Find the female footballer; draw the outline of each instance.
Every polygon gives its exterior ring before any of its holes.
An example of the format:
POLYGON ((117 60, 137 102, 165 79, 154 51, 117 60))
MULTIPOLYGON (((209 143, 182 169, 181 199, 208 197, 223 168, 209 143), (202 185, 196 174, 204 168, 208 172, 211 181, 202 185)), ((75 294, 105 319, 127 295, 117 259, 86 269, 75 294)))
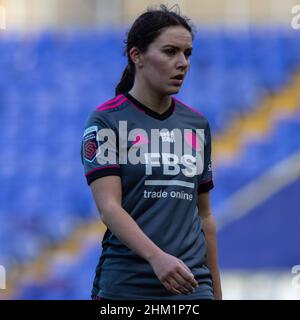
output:
POLYGON ((211 211, 209 191, 213 188, 211 165, 211 137, 208 121, 202 114, 184 104, 173 96, 179 92, 190 65, 190 58, 192 51, 193 29, 188 19, 162 5, 159 9, 149 10, 137 18, 127 35, 126 48, 128 63, 116 88, 116 96, 101 105, 91 113, 87 123, 82 142, 82 158, 86 178, 103 222, 107 227, 102 243, 102 253, 97 266, 92 293, 93 299, 168 300, 222 299, 217 253, 216 228, 211 211))

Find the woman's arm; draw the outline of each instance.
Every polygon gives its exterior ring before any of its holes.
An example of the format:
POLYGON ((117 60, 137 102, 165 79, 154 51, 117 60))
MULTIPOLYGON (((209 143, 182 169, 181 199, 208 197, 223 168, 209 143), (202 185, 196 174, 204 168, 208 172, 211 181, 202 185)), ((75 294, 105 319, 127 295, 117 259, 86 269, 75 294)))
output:
POLYGON ((222 299, 222 295, 220 275, 218 263, 218 255, 216 233, 216 224, 213 216, 211 212, 210 201, 210 196, 209 192, 208 192, 198 194, 198 203, 199 213, 201 217, 202 221, 202 226, 205 236, 207 244, 207 266, 209 267, 212 276, 215 299, 220 300, 222 299))
POLYGON ((119 176, 108 176, 97 179, 91 183, 91 188, 95 201, 103 222, 114 235, 125 245, 137 254, 149 262, 158 278, 166 288, 174 294, 189 293, 193 291, 193 287, 198 285, 193 275, 188 267, 179 259, 164 252, 148 237, 145 234, 134 220, 121 206, 122 193, 121 188, 121 181, 119 176))

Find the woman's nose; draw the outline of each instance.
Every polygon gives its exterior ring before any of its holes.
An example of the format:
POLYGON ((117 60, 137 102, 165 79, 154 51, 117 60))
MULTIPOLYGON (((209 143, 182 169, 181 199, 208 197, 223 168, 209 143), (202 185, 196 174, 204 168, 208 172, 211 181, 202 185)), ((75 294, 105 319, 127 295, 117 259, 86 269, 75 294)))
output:
POLYGON ((177 63, 177 66, 183 68, 187 68, 189 63, 188 59, 183 52, 181 55, 180 53, 179 59, 177 63))

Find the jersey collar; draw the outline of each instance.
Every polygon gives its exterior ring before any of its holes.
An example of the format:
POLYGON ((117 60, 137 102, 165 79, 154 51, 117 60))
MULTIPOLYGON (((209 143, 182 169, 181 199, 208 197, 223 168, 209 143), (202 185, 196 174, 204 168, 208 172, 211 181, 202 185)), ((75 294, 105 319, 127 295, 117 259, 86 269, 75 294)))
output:
POLYGON ((165 112, 161 114, 157 112, 154 111, 148 107, 137 100, 131 95, 127 92, 128 93, 124 93, 124 94, 132 104, 136 105, 137 107, 141 109, 148 115, 156 119, 160 120, 164 120, 168 118, 173 114, 175 107, 175 102, 173 98, 172 99, 171 105, 169 107, 165 112))

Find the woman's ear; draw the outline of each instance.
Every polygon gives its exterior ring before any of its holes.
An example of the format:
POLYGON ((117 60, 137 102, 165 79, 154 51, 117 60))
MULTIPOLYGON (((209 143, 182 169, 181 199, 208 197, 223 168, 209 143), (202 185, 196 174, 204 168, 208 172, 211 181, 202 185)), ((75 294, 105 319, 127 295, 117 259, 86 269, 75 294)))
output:
POLYGON ((129 52, 129 56, 131 60, 135 65, 135 66, 139 68, 143 67, 143 62, 142 55, 139 49, 135 47, 132 47, 129 52))

